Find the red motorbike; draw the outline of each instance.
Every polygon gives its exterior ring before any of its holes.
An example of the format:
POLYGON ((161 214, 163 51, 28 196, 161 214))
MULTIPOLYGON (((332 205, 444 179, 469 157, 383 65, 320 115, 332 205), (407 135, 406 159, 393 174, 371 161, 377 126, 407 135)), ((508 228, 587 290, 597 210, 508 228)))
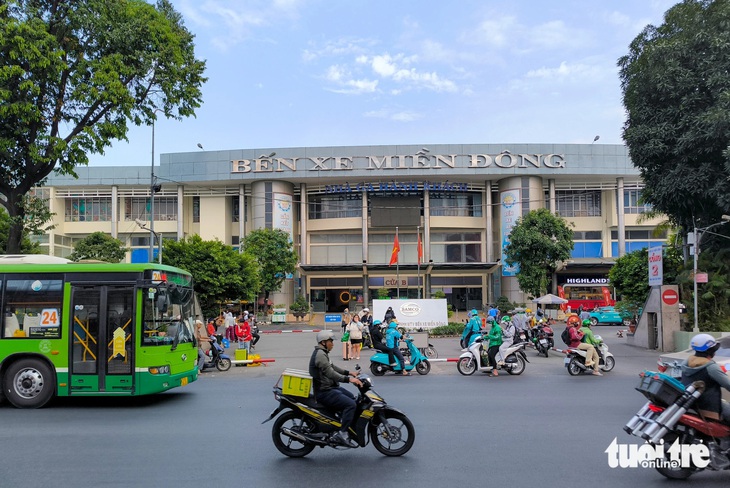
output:
POLYGON ((698 381, 686 387, 676 379, 661 373, 643 372, 637 389, 649 400, 626 425, 624 429, 627 433, 641 438, 656 448, 656 459, 646 464, 654 468, 665 477, 672 479, 685 479, 693 474, 706 469, 718 471, 730 469, 730 426, 702 415, 691 407, 704 391, 704 382, 698 381))

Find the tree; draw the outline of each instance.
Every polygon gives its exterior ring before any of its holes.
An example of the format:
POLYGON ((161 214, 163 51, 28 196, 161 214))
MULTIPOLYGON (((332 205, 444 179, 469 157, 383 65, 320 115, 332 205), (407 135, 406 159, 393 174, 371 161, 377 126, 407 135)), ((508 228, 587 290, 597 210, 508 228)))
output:
POLYGON ((122 242, 103 232, 95 232, 77 242, 74 246, 74 250, 68 258, 73 261, 88 260, 96 260, 114 263, 118 263, 125 259, 128 249, 124 247, 122 242))
POLYGON ((279 229, 259 229, 253 231, 245 237, 243 244, 243 250, 258 262, 260 270, 260 278, 264 299, 265 309, 271 291, 276 291, 280 289, 286 275, 294 272, 298 261, 298 257, 290 240, 289 234, 279 229))
MULTIPOLYGON (((648 247, 625 254, 618 258, 609 272, 609 281, 614 288, 620 301, 616 306, 634 316, 643 307, 651 289, 649 282, 648 247)), ((669 284, 676 284, 677 280, 683 269, 683 262, 682 253, 677 247, 665 247, 663 251, 663 282, 669 284)))
POLYGON ((622 132, 633 164, 639 168, 646 185, 641 198, 687 231, 719 221, 722 213, 730 208, 730 179, 717 176, 730 174, 730 77, 726 76, 730 68, 730 58, 727 54, 730 43, 730 0, 685 0, 666 12, 663 24, 658 27, 648 25, 630 44, 629 53, 618 60, 624 105, 628 115, 622 132))
POLYGON ((174 10, 169 0, 159 0, 154 7, 143 0, 40 0, 34 1, 8 0, 0 4, 0 193, 6 197, 0 203, 8 211, 11 221, 6 248, 9 253, 18 252, 22 237, 24 216, 23 196, 53 172, 74 175, 75 166, 88 164, 87 153, 100 153, 115 140, 126 139, 128 121, 138 125, 152 123, 158 110, 169 118, 180 119, 192 115, 201 102, 201 88, 205 63, 194 57, 193 35, 184 27, 180 14, 174 10))
MULTIPOLYGON (((6 249, 11 224, 10 217, 4 208, 0 207, 0 249, 6 249)), ((19 251, 20 254, 40 254, 41 252, 39 244, 30 240, 27 232, 24 231, 22 235, 20 248, 19 251)))
POLYGON ((221 304, 236 300, 252 300, 260 287, 258 264, 251 256, 239 253, 231 247, 217 240, 204 242, 197 234, 177 242, 166 241, 162 259, 163 263, 181 268, 191 273, 194 280, 194 288, 204 314, 209 317, 219 314, 221 304))
POLYGON ((518 264, 521 270, 517 275, 519 287, 526 293, 534 297, 539 297, 547 292, 551 277, 555 272, 559 263, 570 258, 573 247, 573 233, 564 219, 551 213, 547 208, 532 211, 518 219, 509 236, 509 243, 505 248, 506 261, 510 265, 518 264))

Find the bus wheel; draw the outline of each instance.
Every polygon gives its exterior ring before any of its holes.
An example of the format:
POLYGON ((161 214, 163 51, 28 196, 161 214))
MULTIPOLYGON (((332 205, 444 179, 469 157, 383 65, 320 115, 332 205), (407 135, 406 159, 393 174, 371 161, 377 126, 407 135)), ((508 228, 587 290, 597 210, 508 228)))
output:
POLYGON ((18 408, 39 408, 43 406, 53 397, 55 390, 55 377, 51 369, 43 362, 36 359, 22 359, 11 364, 6 371, 4 379, 4 395, 11 404, 18 408))

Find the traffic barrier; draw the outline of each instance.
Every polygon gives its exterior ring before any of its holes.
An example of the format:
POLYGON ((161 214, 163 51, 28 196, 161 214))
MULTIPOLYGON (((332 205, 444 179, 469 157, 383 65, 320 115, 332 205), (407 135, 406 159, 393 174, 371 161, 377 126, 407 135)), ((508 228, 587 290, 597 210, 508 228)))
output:
POLYGON ((270 330, 260 331, 261 334, 271 334, 292 333, 298 333, 319 332, 322 330, 320 329, 305 329, 301 330, 270 330))

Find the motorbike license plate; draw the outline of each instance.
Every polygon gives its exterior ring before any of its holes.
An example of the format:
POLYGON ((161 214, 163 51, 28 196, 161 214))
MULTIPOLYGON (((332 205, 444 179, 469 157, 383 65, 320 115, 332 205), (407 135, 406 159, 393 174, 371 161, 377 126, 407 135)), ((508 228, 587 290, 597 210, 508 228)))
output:
POLYGON ((545 339, 540 339, 540 344, 546 346, 548 343, 549 342, 545 339))
POLYGON ((564 364, 566 364, 566 365, 570 363, 571 359, 568 357, 567 356, 564 360, 564 364))
POLYGON ((670 369, 670 376, 677 379, 681 378, 682 375, 681 368, 674 368, 674 367, 670 369))

